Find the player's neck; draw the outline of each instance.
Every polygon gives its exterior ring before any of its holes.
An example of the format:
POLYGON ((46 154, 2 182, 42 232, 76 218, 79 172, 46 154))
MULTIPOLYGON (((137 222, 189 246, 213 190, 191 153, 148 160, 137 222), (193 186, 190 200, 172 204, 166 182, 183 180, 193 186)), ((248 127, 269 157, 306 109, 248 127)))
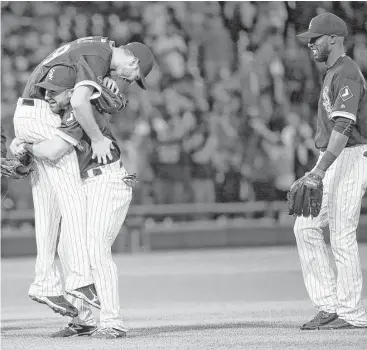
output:
POLYGON ((339 58, 343 55, 345 55, 344 49, 345 48, 341 47, 337 49, 336 50, 331 52, 326 62, 326 64, 327 68, 328 68, 332 67, 339 58))
POLYGON ((113 70, 117 68, 117 58, 118 54, 117 49, 118 48, 112 47, 112 55, 111 59, 110 68, 111 69, 113 70))

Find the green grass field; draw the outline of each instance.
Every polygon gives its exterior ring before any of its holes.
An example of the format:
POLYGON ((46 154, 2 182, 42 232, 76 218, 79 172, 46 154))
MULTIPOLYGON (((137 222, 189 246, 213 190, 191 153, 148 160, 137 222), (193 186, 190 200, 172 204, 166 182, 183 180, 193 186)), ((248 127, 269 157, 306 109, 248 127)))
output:
MULTIPOLYGON (((120 275, 120 295, 123 316, 130 331, 126 339, 105 341, 83 337, 64 339, 52 339, 48 335, 66 324, 68 319, 52 312, 47 306, 36 303, 27 297, 27 291, 32 280, 35 258, 2 259, 1 349, 139 349, 312 349, 367 349, 367 329, 336 331, 299 331, 299 325, 313 316, 315 312, 305 290, 295 247, 274 247, 231 250, 207 250, 152 253, 115 256, 120 275)), ((365 281, 367 281, 367 245, 361 245, 360 249, 365 281)), ((363 303, 367 306, 367 294, 365 289, 363 303)))

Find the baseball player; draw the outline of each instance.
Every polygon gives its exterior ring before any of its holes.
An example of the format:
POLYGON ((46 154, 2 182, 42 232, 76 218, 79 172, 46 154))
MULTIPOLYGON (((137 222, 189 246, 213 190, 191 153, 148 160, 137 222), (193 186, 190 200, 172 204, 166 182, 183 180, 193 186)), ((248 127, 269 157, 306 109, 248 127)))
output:
MULTIPOLYGON (((43 90, 35 85, 47 76, 52 80, 53 72, 52 67, 58 63, 72 68, 76 74, 72 103, 75 107, 75 116, 80 119, 92 141, 93 157, 97 157, 98 162, 108 163, 112 156, 110 150, 112 142, 101 133, 93 118, 90 99, 98 96, 103 77, 111 73, 130 82, 135 81, 144 89, 144 77, 152 68, 153 57, 150 51, 144 44, 132 43, 122 47, 116 48, 113 41, 100 37, 80 38, 57 49, 34 70, 17 105, 14 118, 16 141, 37 142, 51 138, 56 128, 60 126, 60 117, 52 111, 58 105, 54 102, 49 104, 44 101, 43 90)), ((71 269, 71 274, 67 276, 65 290, 81 297, 94 305, 98 305, 86 249, 86 206, 85 197, 81 190, 81 182, 77 157, 74 149, 70 149, 63 157, 50 161, 36 160, 36 168, 31 177, 32 191, 34 200, 37 249, 36 272, 35 282, 30 287, 29 294, 32 299, 41 303, 45 303, 55 311, 64 315, 75 316, 77 310, 63 298, 59 272, 53 262, 60 217, 62 216, 61 237, 64 233, 70 244, 69 253, 71 269)))
MULTIPOLYGON (((117 338, 126 336, 126 329, 120 315, 120 309, 118 291, 118 277, 117 268, 112 258, 111 247, 126 216, 131 199, 131 187, 126 180, 128 175, 120 160, 121 153, 117 143, 111 132, 111 128, 104 116, 95 109, 93 111, 98 125, 103 135, 113 141, 112 160, 106 165, 101 165, 92 157, 93 153, 91 141, 75 118, 73 111, 69 107, 63 115, 62 124, 51 139, 34 145, 28 144, 20 145, 25 149, 31 151, 35 157, 46 159, 53 159, 62 155, 74 146, 81 146, 77 151, 83 183, 83 189, 87 199, 87 244, 92 271, 99 298, 101 302, 100 325, 99 329, 92 333, 92 328, 93 317, 91 312, 85 311, 71 321, 68 326, 53 335, 55 337, 64 337, 90 334, 94 337, 103 338, 117 338)), ((71 69, 64 66, 59 66, 55 68, 53 79, 48 78, 37 86, 46 89, 46 101, 51 104, 58 100, 58 105, 66 108, 72 96, 73 77, 76 73, 71 69)), ((68 242, 64 240, 60 240, 58 252, 65 271, 69 269, 67 256, 68 242)), ((88 310, 87 305, 83 305, 84 310, 88 310)))
POLYGON ((318 62, 325 62, 327 67, 323 79, 318 108, 317 132, 315 138, 315 143, 320 152, 318 162, 311 172, 322 178, 324 188, 320 214, 315 218, 299 216, 295 222, 294 229, 301 266, 306 287, 312 302, 319 312, 313 319, 301 326, 302 330, 319 329, 339 329, 367 327, 367 315, 362 303, 362 273, 356 237, 356 231, 360 217, 361 201, 366 189, 367 182, 367 99, 366 82, 357 64, 345 54, 343 45, 344 39, 347 35, 347 25, 342 19, 331 13, 324 13, 312 18, 308 31, 297 36, 309 39, 308 46, 314 59, 318 62), (337 270, 335 275, 330 263, 323 235, 323 227, 329 225, 331 246, 337 270))

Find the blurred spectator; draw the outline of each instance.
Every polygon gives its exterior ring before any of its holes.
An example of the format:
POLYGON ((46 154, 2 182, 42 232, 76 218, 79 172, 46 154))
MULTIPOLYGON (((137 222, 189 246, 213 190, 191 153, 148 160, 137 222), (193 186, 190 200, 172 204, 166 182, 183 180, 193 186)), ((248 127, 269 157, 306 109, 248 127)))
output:
POLYGON ((190 192, 187 191, 189 184, 189 168, 187 167, 188 161, 187 153, 183 150, 183 140, 185 135, 191 127, 192 117, 185 111, 182 115, 175 91, 168 91, 165 97, 169 99, 167 112, 170 113, 164 116, 161 114, 154 116, 151 123, 152 129, 153 151, 151 154, 150 163, 154 174, 153 187, 155 203, 160 204, 182 203, 189 201, 190 192), (186 122, 189 117, 190 121, 186 122))
POLYGON ((184 149, 189 154, 191 183, 192 189, 192 200, 196 203, 208 203, 215 202, 214 184, 213 180, 214 174, 213 163, 213 159, 218 147, 217 139, 207 120, 202 117, 198 112, 192 124, 192 127, 189 134, 185 140, 184 149))

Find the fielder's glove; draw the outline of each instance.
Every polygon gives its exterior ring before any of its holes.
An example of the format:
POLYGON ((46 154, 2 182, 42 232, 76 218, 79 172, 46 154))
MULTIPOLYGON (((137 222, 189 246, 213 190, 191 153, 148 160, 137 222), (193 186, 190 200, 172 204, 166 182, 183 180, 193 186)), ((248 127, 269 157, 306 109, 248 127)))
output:
POLYGON ((311 214, 311 217, 317 217, 319 214, 321 209, 323 194, 323 185, 322 178, 318 175, 311 172, 296 181, 291 187, 287 194, 287 201, 288 211, 289 215, 309 217, 311 214))
POLYGON ((127 185, 131 187, 134 187, 138 182, 136 173, 132 173, 134 174, 129 174, 122 179, 125 183, 127 185))
POLYGON ((32 153, 26 152, 12 158, 1 158, 1 176, 3 177, 15 179, 23 179, 27 177, 34 169, 34 159, 32 153))
POLYGON ((116 94, 111 91, 108 87, 102 85, 102 89, 101 94, 97 99, 94 99, 92 103, 94 104, 100 113, 105 113, 112 114, 116 113, 121 110, 128 104, 128 100, 127 99, 124 95, 120 93, 116 94))

